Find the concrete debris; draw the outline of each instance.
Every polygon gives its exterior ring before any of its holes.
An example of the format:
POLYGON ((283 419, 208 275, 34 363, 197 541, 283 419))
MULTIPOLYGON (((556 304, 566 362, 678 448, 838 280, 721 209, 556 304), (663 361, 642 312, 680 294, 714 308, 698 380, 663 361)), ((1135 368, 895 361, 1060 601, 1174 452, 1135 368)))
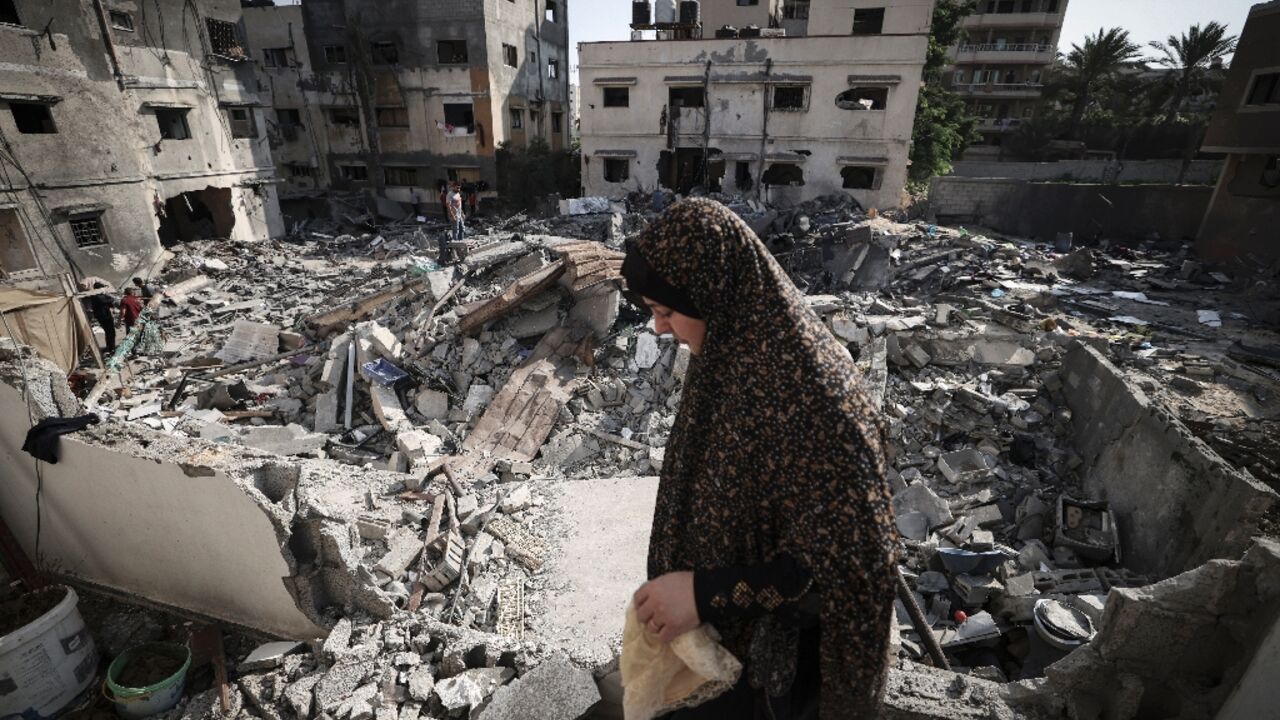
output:
POLYGON ((517 680, 497 690, 492 699, 479 716, 478 720, 575 720, 585 715, 600 699, 601 695, 592 676, 561 657, 551 657, 517 680))

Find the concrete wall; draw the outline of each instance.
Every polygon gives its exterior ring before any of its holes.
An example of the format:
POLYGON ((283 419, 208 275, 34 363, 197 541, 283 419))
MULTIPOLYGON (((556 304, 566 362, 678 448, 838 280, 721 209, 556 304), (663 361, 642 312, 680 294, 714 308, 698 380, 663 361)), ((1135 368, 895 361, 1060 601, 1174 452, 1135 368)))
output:
POLYGON ((886 2, 882 0, 815 0, 811 3, 809 25, 812 35, 839 35, 852 33, 855 10, 866 8, 884 8, 885 12, 882 33, 889 35, 904 35, 927 34, 931 26, 933 2, 886 2))
POLYGON ((1171 413, 1152 404, 1142 391, 1128 384, 1118 370, 1095 349, 1080 344, 1065 355, 1062 367, 1063 393, 1072 412, 1076 448, 1084 461, 1084 490, 1089 497, 1107 500, 1118 517, 1124 565, 1137 572, 1163 577, 1196 567, 1210 559, 1238 557, 1257 530, 1259 520, 1277 498, 1276 493, 1245 471, 1236 470, 1193 434, 1171 413))
POLYGON ((203 44, 206 17, 238 23, 241 9, 235 0, 207 0, 194 12, 179 0, 164 0, 146 15, 125 5, 113 9, 130 12, 135 30, 109 29, 118 62, 118 79, 93 5, 87 0, 54 0, 44 3, 19 3, 20 25, 0 25, 0 91, 11 95, 0 103, 0 130, 13 154, 0 187, 0 202, 19 212, 26 238, 39 262, 35 272, 99 275, 117 282, 146 271, 160 252, 156 204, 188 190, 215 187, 237 191, 251 187, 262 201, 235 204, 234 238, 252 239, 281 234, 283 227, 268 184, 274 171, 265 138, 232 138, 226 114, 228 105, 248 106, 261 129, 263 117, 254 106, 252 68, 211 56, 203 44), (56 133, 20 133, 9 107, 26 96, 47 99, 56 133), (67 218, 80 213, 99 213, 108 244, 89 248, 76 247, 67 218), (185 106, 191 138, 182 140, 161 140, 154 105, 185 106))
POLYGON ((1275 171, 1266 171, 1269 156, 1262 154, 1231 154, 1228 159, 1201 226, 1196 245, 1197 252, 1203 257, 1216 260, 1242 258, 1251 262, 1273 263, 1280 259, 1280 244, 1277 240, 1277 229, 1280 225, 1280 186, 1275 179, 1264 185, 1264 174, 1276 175, 1275 171))
POLYGON ((1066 160, 1056 162, 1026 162, 958 161, 954 163, 951 175, 956 177, 1017 179, 1026 180, 1054 180, 1097 183, 1137 183, 1214 185, 1224 165, 1220 160, 1193 160, 1184 174, 1181 160, 1118 161, 1094 160, 1066 160))
POLYGON ((1213 191, 1209 187, 1154 185, 1129 186, 1064 183, 1034 183, 1022 180, 943 176, 932 179, 929 195, 930 216, 943 223, 978 224, 1006 233, 1051 240, 1056 233, 1071 231, 1081 238, 1106 237, 1116 239, 1142 239, 1154 232, 1165 238, 1190 238, 1195 236, 1213 191))
POLYGON ((588 43, 581 46, 583 181, 588 195, 618 196, 637 189, 651 190, 670 180, 659 176, 659 161, 663 150, 708 148, 725 159, 723 192, 737 193, 734 162, 749 163, 753 194, 778 202, 801 201, 836 192, 847 192, 866 207, 892 207, 900 204, 927 36, 879 36, 588 43), (888 88, 884 110, 848 110, 835 105, 838 94, 864 84, 888 88), (668 106, 672 86, 700 86, 709 72, 706 98, 710 129, 703 110, 688 107, 673 113, 668 106), (765 110, 765 103, 777 85, 807 85, 807 108, 797 111, 765 110), (798 187, 776 186, 763 193, 759 179, 766 169, 779 161, 801 166, 805 185, 798 187), (849 164, 879 168, 874 188, 843 190, 841 169, 849 164), (632 152, 627 182, 606 182, 603 158, 632 152), (621 84, 630 88, 629 107, 603 107, 604 87, 621 84))
POLYGON ((1280 43, 1275 42, 1280 33, 1280 5, 1272 2, 1254 6, 1240 36, 1218 99, 1217 108, 1206 131, 1204 150, 1212 152, 1280 153, 1280 134, 1275 131, 1280 118, 1280 105, 1245 105, 1258 72, 1280 72, 1280 43))

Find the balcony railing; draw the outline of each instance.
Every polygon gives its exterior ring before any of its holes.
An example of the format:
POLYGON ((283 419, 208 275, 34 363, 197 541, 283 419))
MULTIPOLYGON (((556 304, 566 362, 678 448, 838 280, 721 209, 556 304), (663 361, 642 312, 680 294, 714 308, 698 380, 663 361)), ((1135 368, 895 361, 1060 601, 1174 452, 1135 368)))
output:
POLYGON ((983 44, 966 44, 959 47, 959 52, 1014 52, 1037 53, 1047 52, 1051 50, 1052 46, 1045 44, 1028 43, 1008 44, 987 43, 983 44))
POLYGON ((1007 94, 1011 93, 1026 94, 1037 94, 1045 87, 1040 83, 1024 82, 1026 83, 967 83, 954 85, 953 90, 957 92, 970 93, 1007 94))

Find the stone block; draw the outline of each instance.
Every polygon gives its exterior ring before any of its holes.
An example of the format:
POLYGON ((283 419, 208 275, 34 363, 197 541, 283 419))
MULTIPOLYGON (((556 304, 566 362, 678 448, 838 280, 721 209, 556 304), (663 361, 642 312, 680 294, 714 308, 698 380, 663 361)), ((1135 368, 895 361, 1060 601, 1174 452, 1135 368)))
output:
POLYGON ((428 420, 443 420, 448 417, 449 407, 449 397, 447 393, 424 388, 420 388, 415 401, 415 406, 419 414, 428 420))
POLYGON ((374 414, 385 429, 393 435, 412 428, 412 424, 409 421, 400 404, 397 394, 393 388, 372 383, 369 388, 374 414))
POLYGON ((468 420, 475 418, 481 413, 493 398, 495 394, 495 390, 491 386, 476 384, 470 386, 463 407, 463 412, 468 420))
POLYGON ((658 343, 657 337, 650 333, 644 332, 637 335, 635 358, 636 365, 641 369, 650 369, 657 363, 661 356, 661 352, 658 343))
POLYGON ((892 497, 892 505, 896 515, 905 515, 912 512, 918 512, 926 517, 929 529, 953 522, 953 516, 946 502, 921 482, 916 482, 892 497))
POLYGON ((497 690, 489 703, 478 716, 476 720, 576 720, 586 714, 602 697, 591 673, 581 670, 562 657, 549 658, 517 680, 497 690))
POLYGON ((265 452, 283 455, 299 455, 315 452, 323 449, 328 441, 328 435, 308 432, 302 425, 290 424, 286 426, 265 426, 249 427, 241 429, 241 442, 245 445, 265 452))

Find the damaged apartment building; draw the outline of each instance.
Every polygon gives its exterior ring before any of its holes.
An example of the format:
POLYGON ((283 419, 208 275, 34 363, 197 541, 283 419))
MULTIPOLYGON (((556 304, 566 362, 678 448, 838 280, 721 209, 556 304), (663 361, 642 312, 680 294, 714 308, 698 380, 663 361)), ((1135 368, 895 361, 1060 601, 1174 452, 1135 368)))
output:
POLYGON ((378 198, 417 206, 419 213, 435 206, 440 182, 477 183, 481 199, 495 197, 497 185, 497 149, 505 143, 521 148, 540 138, 555 150, 569 145, 568 18, 565 0, 502 0, 498 2, 407 0, 373 3, 350 0, 310 0, 302 5, 278 6, 259 0, 246 3, 245 13, 251 57, 259 69, 265 101, 270 104, 267 127, 286 198, 303 202, 331 190, 371 192, 378 198))
POLYGON ((246 62, 239 4, 232 0, 3 0, 0 4, 0 141, 3 145, 0 203, 0 279, 37 287, 58 275, 97 276, 116 282, 148 272, 166 245, 199 238, 223 237, 246 240, 282 234, 273 167, 256 95, 252 64, 246 62))
POLYGON ((795 2, 718 0, 674 3, 633 2, 632 42, 583 43, 580 50, 582 173, 586 194, 611 196, 663 187, 685 194, 696 186, 782 204, 805 201, 832 193, 847 193, 865 207, 895 207, 901 204, 919 85, 928 42, 933 3, 893 3, 877 0, 795 2))

